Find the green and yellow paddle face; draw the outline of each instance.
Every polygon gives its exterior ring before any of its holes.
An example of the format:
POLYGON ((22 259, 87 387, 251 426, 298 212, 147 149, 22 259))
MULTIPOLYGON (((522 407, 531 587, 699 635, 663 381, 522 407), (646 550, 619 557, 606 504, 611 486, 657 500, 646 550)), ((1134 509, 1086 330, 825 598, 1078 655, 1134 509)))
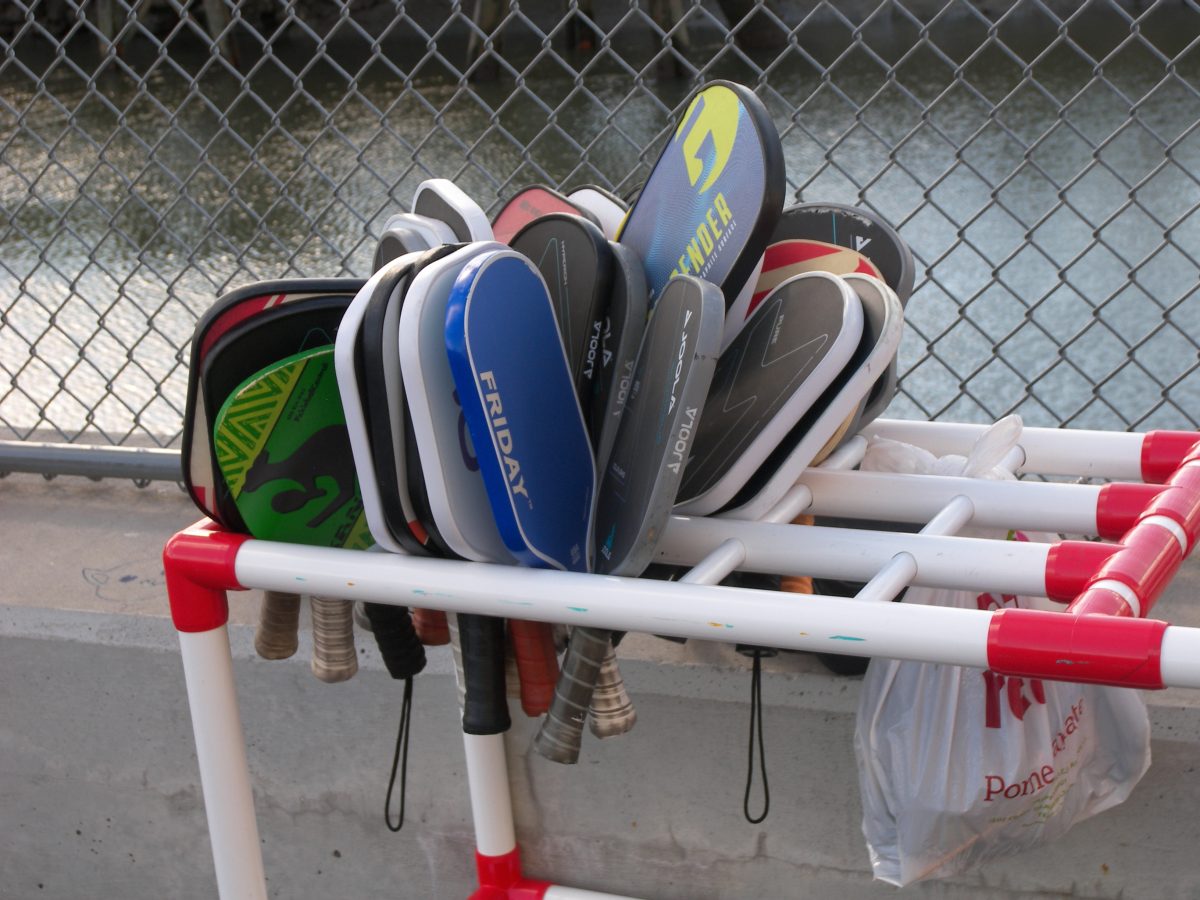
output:
POLYGON ((213 437, 218 467, 228 486, 231 499, 253 537, 312 545, 364 549, 373 543, 364 514, 335 373, 334 348, 330 345, 294 354, 252 375, 227 398, 214 421, 213 437))

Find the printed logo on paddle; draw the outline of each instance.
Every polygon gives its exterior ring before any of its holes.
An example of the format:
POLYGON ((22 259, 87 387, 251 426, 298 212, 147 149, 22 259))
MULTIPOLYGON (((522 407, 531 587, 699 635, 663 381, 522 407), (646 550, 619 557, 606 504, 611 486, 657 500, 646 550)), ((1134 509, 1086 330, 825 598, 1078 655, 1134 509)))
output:
POLYGON ((721 286, 749 238, 762 207, 766 187, 763 145, 750 115, 734 91, 724 85, 713 85, 696 95, 652 173, 621 234, 620 241, 638 252, 643 261, 652 298, 656 298, 672 275, 691 274, 721 286))

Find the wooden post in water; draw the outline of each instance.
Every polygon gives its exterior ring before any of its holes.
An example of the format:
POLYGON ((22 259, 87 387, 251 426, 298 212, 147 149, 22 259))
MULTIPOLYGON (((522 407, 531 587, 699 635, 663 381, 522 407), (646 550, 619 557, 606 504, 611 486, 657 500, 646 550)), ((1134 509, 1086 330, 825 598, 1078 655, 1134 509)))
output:
MULTIPOLYGON (((478 27, 471 31, 468 41, 465 68, 469 70, 483 53, 483 41, 480 37, 479 30, 492 37, 495 52, 499 54, 501 47, 502 35, 496 33, 496 29, 509 8, 508 0, 475 0, 472 22, 478 27)), ((491 80, 495 78, 498 67, 494 60, 489 60, 474 69, 470 77, 474 80, 491 80)))
POLYGON ((754 15, 760 5, 768 8, 782 19, 773 0, 717 0, 718 5, 725 16, 730 28, 745 20, 746 24, 736 32, 735 39, 739 45, 745 49, 768 49, 779 50, 787 44, 787 32, 781 29, 765 15, 754 15))
MULTIPOLYGON (((665 32, 670 32, 669 40, 671 46, 681 54, 687 54, 691 47, 691 39, 685 19, 682 0, 650 0, 650 14, 657 25, 665 32)), ((675 53, 667 53, 658 57, 657 68, 660 74, 669 77, 678 77, 686 74, 685 65, 675 53)))
POLYGON ((238 64, 236 49, 228 29, 230 22, 228 10, 222 0, 204 0, 203 7, 208 33, 216 44, 221 55, 237 68, 238 64))
POLYGON ((96 0, 95 4, 96 12, 96 24, 98 45, 101 56, 107 55, 113 47, 114 38, 116 33, 113 4, 116 0, 96 0))

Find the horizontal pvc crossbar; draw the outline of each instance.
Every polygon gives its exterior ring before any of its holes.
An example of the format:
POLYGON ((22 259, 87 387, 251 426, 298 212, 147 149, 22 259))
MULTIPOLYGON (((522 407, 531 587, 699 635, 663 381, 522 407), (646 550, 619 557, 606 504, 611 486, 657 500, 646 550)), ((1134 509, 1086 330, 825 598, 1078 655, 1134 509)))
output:
POLYGON ((738 567, 748 571, 789 575, 809 575, 850 580, 867 581, 900 551, 910 554, 916 561, 918 571, 913 583, 929 587, 973 589, 1023 595, 1046 596, 1046 565, 1052 545, 1022 542, 799 525, 777 525, 729 519, 672 516, 656 549, 658 562, 690 566, 727 540, 735 539, 743 545, 745 557, 738 567))
POLYGON ((1015 609, 987 611, 904 604, 855 602, 844 598, 697 585, 318 548, 248 540, 237 549, 236 574, 241 586, 339 597, 358 600, 536 620, 786 648, 992 668, 1002 674, 1153 688, 1167 686, 1200 687, 1200 630, 1166 626, 1163 622, 1015 609))
MULTIPOLYGON (((1125 481, 1162 482, 1175 470, 1200 438, 1197 433, 1160 431, 1145 433, 1026 427, 1022 431, 1019 444, 1025 455, 1022 471, 1076 477, 1100 477, 1125 481)), ((958 423, 879 419, 867 426, 862 433, 914 444, 936 455, 967 454, 974 443, 990 426, 958 423)))
POLYGON ((986 480, 958 477, 872 472, 842 472, 810 467, 799 480, 813 495, 809 513, 842 518, 917 523, 926 521, 955 496, 965 496, 975 504, 973 526, 1099 536, 1116 540, 1131 528, 1146 505, 1165 488, 1157 485, 1127 484, 1086 485, 1029 481, 986 480))

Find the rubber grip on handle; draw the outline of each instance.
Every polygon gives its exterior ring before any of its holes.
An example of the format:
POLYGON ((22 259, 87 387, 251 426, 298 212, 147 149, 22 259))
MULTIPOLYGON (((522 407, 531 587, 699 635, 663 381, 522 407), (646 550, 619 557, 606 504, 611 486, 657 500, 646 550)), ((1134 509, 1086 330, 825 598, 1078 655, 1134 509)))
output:
POLYGON ((446 613, 440 610, 422 609, 424 608, 411 608, 412 622, 423 645, 430 646, 441 646, 450 643, 449 628, 446 613))
POLYGON ((447 614, 447 623, 453 660, 456 689, 456 696, 460 717, 465 705, 465 695, 466 685, 462 657, 461 645, 459 637, 458 618, 457 614, 447 614))
POLYGON ((497 617, 472 614, 458 614, 459 635, 466 683, 466 695, 463 714, 463 731, 468 734, 483 735, 500 734, 508 730, 511 725, 505 693, 505 652, 504 619, 497 617))
POLYGON ((313 647, 311 666, 314 675, 320 680, 327 683, 335 683, 347 680, 355 675, 358 669, 357 655, 354 644, 352 615, 352 603, 346 600, 315 597, 310 597, 312 615, 313 647))
POLYGON ((299 595, 272 591, 264 591, 260 609, 260 616, 255 635, 255 649, 260 657, 266 659, 286 659, 294 655, 298 647, 298 634, 301 599, 299 595))
POLYGON ((566 764, 577 763, 582 737, 582 732, 599 674, 599 669, 610 646, 609 631, 595 628, 575 627, 572 631, 551 706, 534 742, 535 749, 547 759, 566 764))
POLYGON ((392 678, 399 680, 410 678, 423 670, 426 664, 426 657, 424 647, 417 634, 407 607, 372 603, 365 603, 363 609, 372 627, 372 631, 381 656, 392 678))
POLYGON ((520 683, 520 701, 523 710, 528 717, 538 717, 549 710, 559 673, 552 626, 546 623, 509 619, 509 627, 520 683))
POLYGON ((589 710, 589 728, 596 737, 602 739, 626 733, 633 728, 637 720, 636 710, 626 690, 622 676, 618 667, 615 652, 610 644, 602 662, 589 710))

